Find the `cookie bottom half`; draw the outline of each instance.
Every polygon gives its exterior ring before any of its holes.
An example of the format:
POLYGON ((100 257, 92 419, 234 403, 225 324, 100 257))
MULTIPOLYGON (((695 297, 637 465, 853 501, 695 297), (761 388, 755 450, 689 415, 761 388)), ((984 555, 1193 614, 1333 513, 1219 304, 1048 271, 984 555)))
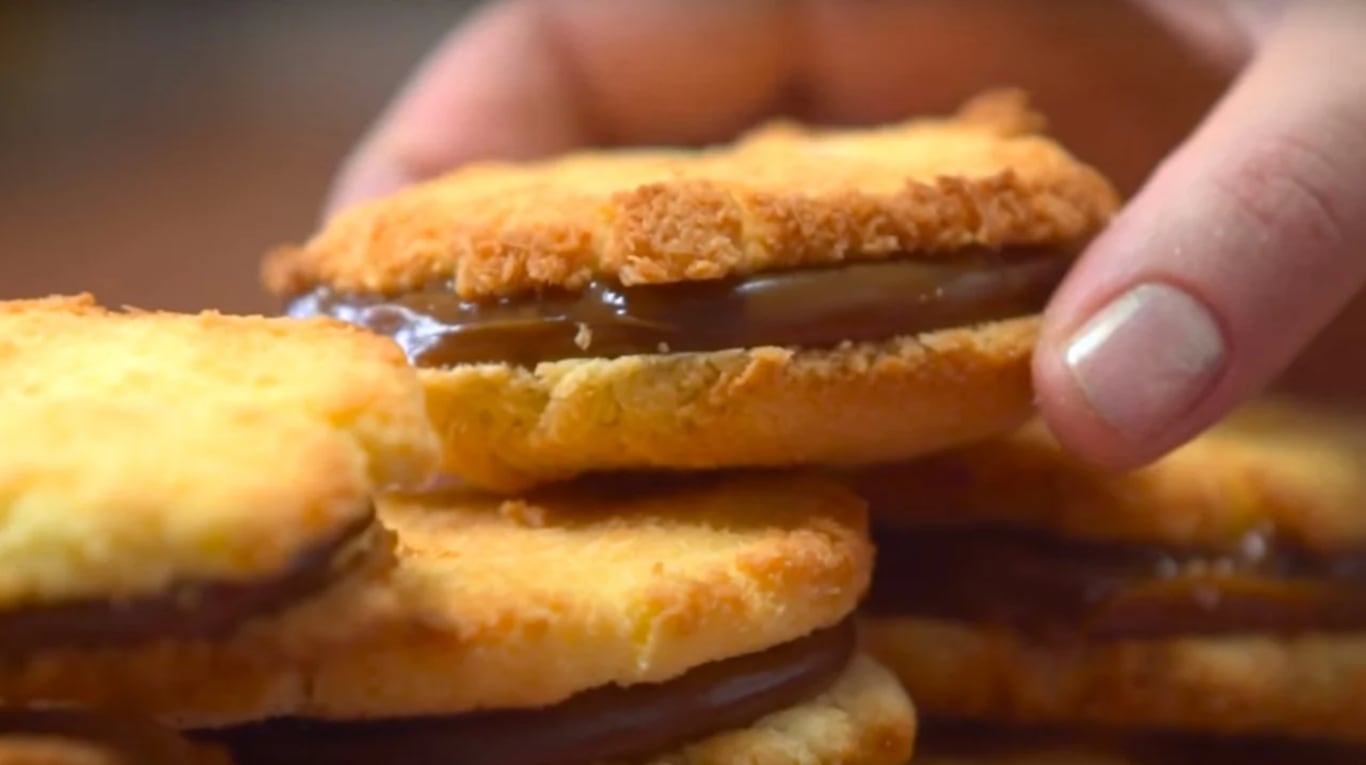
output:
POLYGON ((682 694, 688 687, 675 684, 647 689, 644 702, 621 704, 637 697, 638 687, 600 689, 555 707, 507 712, 480 712, 444 717, 337 721, 277 720, 204 734, 232 749, 239 761, 270 765, 277 762, 324 761, 338 764, 389 761, 419 765, 456 760, 467 763, 494 762, 510 765, 634 762, 655 765, 705 765, 740 762, 758 765, 798 762, 817 764, 880 765, 907 762, 913 746, 916 718, 904 691, 888 671, 864 655, 856 655, 816 690, 807 690, 803 700, 760 712, 751 707, 749 719, 737 719, 734 711, 751 705, 742 700, 753 680, 737 679, 727 688, 724 682, 692 698, 682 694), (654 739, 690 730, 694 735, 650 752, 641 749, 654 739), (706 706, 728 697, 730 709, 706 706), (671 717, 655 715, 667 705, 671 717))
POLYGON ((429 410, 443 437, 445 470, 481 487, 512 492, 583 473, 629 469, 702 469, 810 464, 850 464, 905 459, 1009 430, 1026 420, 1031 408, 1030 360, 1038 329, 1037 316, 823 350, 797 350, 775 347, 558 361, 525 368, 502 364, 482 364, 419 370, 427 392, 429 410))
POLYGON ((910 616, 888 615, 863 618, 862 633, 866 649, 898 675, 911 695, 927 714, 1026 723, 1097 724, 1124 727, 1152 727, 1226 734, 1257 734, 1366 743, 1366 729, 1359 724, 1366 714, 1366 637, 1358 633, 1289 636, 1250 634, 1145 640, 1033 640, 1007 629, 910 616))

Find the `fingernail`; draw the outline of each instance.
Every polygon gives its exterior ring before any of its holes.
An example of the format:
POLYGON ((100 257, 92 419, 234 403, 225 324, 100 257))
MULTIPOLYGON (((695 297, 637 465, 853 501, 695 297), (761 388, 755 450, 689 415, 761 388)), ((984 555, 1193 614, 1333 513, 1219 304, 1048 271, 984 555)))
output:
POLYGON ((1170 285, 1154 283, 1136 286, 1107 305, 1073 336, 1064 352, 1064 361, 1094 412, 1122 435, 1139 438, 1160 433, 1194 405, 1215 381, 1225 361, 1226 349, 1221 331, 1204 305, 1190 294, 1170 285))

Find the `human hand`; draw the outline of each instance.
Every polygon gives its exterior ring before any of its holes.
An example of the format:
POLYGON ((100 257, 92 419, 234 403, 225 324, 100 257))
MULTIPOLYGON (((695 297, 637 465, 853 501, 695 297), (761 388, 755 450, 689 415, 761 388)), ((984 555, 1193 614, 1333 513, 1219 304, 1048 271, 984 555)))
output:
POLYGON ((1086 253, 1050 305, 1034 367, 1040 409, 1063 442, 1088 458, 1118 467, 1138 464, 1176 446, 1265 385, 1366 280, 1366 258, 1352 258, 1351 246, 1366 224, 1366 99, 1366 5, 1344 0, 1301 0, 1280 15, 1277 3, 1189 4, 1179 0, 1066 4, 1049 11, 1012 0, 892 2, 748 2, 703 4, 676 0, 648 0, 627 4, 572 0, 507 0, 489 7, 447 40, 400 95, 341 174, 332 207, 398 188, 476 158, 540 156, 586 145, 701 142, 721 139, 777 111, 820 122, 870 122, 947 109, 963 97, 990 84, 1018 84, 1035 93, 1067 144, 1129 186, 1183 135, 1218 83, 1217 67, 1246 68, 1212 114, 1143 187, 1110 229, 1086 253))

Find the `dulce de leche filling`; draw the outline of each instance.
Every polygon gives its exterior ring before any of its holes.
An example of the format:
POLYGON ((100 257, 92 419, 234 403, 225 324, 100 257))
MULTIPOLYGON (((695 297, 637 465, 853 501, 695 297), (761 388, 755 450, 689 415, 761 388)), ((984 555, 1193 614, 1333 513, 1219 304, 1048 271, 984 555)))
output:
POLYGON ((60 647, 121 644, 152 640, 212 638, 222 637, 248 620, 276 612, 321 591, 363 565, 379 531, 372 512, 298 554, 284 571, 255 581, 193 581, 179 583, 161 594, 124 599, 96 599, 23 608, 0 614, 0 655, 25 653, 60 647))
POLYGON ((605 358, 666 352, 704 352, 761 346, 828 347, 847 342, 869 342, 1027 315, 1040 312, 1072 262, 1068 253, 1049 248, 1019 248, 1010 251, 966 250, 934 260, 899 259, 761 274, 732 279, 629 287, 599 280, 577 292, 562 291, 481 301, 461 300, 446 283, 397 295, 356 295, 320 288, 296 298, 289 307, 290 316, 329 316, 395 339, 417 366, 438 367, 469 363, 505 363, 519 365, 574 358, 605 358))
POLYGON ((1273 544, 1264 537, 1249 537, 1238 551, 1218 553, 1133 544, 1068 541, 1036 532, 1007 529, 950 529, 880 530, 874 535, 880 548, 868 606, 873 612, 925 616, 973 623, 999 625, 1046 636, 1107 639, 1152 638, 1233 633, 1353 630, 1366 627, 1366 554, 1320 555, 1273 544))
POLYGON ((473 712, 453 716, 357 721, 276 720, 206 734, 226 744, 239 761, 259 765, 316 762, 338 765, 389 763, 408 765, 576 765, 604 761, 623 761, 660 753, 718 732, 745 726, 768 714, 803 702, 826 690, 847 667, 856 645, 853 621, 849 621, 766 651, 702 665, 664 683, 596 688, 542 709, 473 712))

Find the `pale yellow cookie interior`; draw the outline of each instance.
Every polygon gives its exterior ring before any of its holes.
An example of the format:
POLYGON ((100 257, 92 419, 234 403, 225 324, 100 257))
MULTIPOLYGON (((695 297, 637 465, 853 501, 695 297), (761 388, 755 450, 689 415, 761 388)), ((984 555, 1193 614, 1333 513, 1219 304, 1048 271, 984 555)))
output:
POLYGON ((1037 335, 1038 319, 1028 318, 822 351, 764 348, 706 353, 560 361, 525 370, 499 364, 463 366, 447 370, 420 370, 434 421, 439 427, 445 447, 444 469, 493 490, 512 491, 586 472, 649 468, 706 469, 737 466, 779 466, 809 463, 846 464, 904 458, 1011 430, 1028 418, 1031 408, 1030 358, 1037 335))

